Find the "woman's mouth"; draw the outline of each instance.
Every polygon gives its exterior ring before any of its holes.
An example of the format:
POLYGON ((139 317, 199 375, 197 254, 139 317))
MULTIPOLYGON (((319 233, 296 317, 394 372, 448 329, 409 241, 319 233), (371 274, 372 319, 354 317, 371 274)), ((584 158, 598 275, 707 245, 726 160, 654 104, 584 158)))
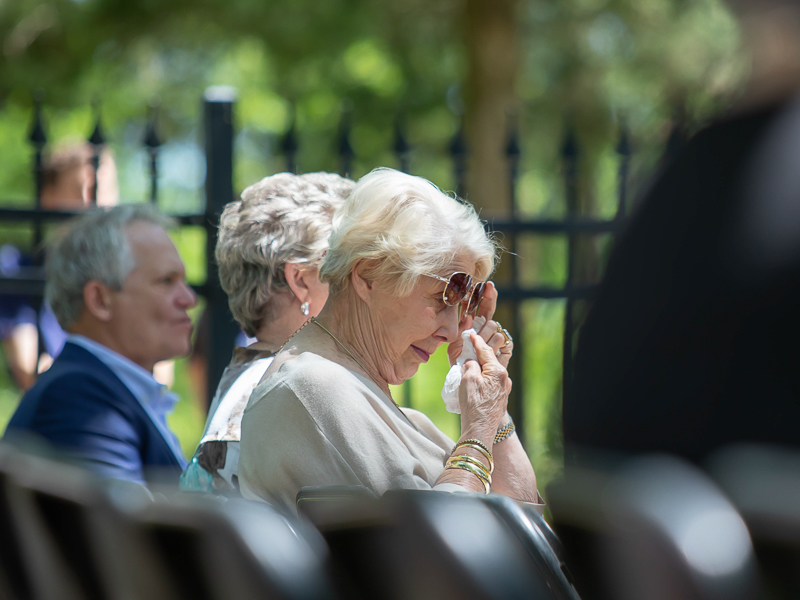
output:
POLYGON ((429 360, 431 353, 429 353, 416 346, 412 345, 411 347, 415 350, 418 355, 419 355, 423 362, 427 362, 429 360))

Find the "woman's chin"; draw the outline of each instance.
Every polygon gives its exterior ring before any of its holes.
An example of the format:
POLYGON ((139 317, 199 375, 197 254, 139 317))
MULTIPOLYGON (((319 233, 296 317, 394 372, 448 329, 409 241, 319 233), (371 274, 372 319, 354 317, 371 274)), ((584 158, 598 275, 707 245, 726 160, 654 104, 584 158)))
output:
POLYGON ((419 365, 415 365, 406 368, 402 373, 397 373, 393 379, 388 382, 390 385, 394 385, 396 386, 401 385, 416 374, 419 368, 419 365))

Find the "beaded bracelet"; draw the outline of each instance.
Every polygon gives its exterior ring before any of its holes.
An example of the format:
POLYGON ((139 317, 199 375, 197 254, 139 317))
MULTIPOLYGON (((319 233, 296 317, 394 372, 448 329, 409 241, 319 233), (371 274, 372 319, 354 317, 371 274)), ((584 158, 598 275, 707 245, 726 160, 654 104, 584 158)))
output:
POLYGON ((502 441, 515 432, 515 426, 513 421, 509 416, 509 422, 505 425, 499 428, 496 433, 493 444, 496 444, 502 441))

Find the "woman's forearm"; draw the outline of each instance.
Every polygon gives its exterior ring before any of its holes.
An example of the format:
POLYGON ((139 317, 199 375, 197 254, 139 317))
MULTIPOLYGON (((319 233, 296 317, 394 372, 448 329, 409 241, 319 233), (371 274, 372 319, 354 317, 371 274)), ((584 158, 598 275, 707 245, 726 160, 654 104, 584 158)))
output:
POLYGON ((520 501, 536 503, 542 503, 537 490, 535 473, 530 461, 517 435, 514 432, 511 436, 493 446, 493 456, 495 464, 495 468, 493 476, 492 491, 506 495, 520 501))

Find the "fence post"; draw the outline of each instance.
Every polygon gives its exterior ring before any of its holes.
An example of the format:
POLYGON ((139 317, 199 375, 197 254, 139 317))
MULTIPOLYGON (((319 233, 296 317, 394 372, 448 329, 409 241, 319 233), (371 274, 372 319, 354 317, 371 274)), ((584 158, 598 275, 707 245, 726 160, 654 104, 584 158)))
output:
POLYGON ((29 136, 29 140, 34 147, 34 181, 36 198, 35 199, 35 208, 38 216, 34 219, 33 248, 34 255, 38 255, 38 251, 42 241, 42 224, 37 212, 41 209, 41 197, 43 185, 43 151, 46 144, 47 140, 42 117, 42 94, 38 92, 34 99, 34 119, 29 136))
POLYGON ((287 132, 281 142, 281 149, 286 161, 286 170, 290 173, 297 173, 297 166, 296 157, 299 147, 296 135, 296 109, 293 104, 292 111, 292 119, 291 124, 287 132))
POLYGON ((409 155, 411 149, 403 133, 403 119, 399 114, 394 121, 394 141, 392 149, 397 159, 400 170, 405 173, 409 173, 409 155))
POLYGON ((339 160, 339 174, 344 177, 349 177, 352 169, 352 160, 354 156, 354 152, 349 139, 351 126, 351 108, 346 104, 342 109, 338 130, 337 141, 337 149, 339 160))
POLYGON ((157 205, 158 183, 157 157, 159 146, 161 145, 161 141, 158 136, 156 124, 157 112, 158 109, 157 104, 151 104, 148 108, 147 123, 143 142, 148 151, 151 182, 150 201, 153 205, 157 205))
MULTIPOLYGON (((508 406, 509 413, 516 424, 517 433, 520 439, 525 441, 524 404, 524 375, 522 367, 525 363, 525 348, 524 321, 521 317, 521 300, 513 299, 510 313, 512 319, 508 326, 514 337, 514 352, 515 356, 509 364, 511 380, 519 383, 513 387, 508 406)), ((511 211, 510 215, 512 224, 517 223, 519 217, 517 203, 516 190, 521 152, 519 141, 519 130, 518 118, 516 114, 508 114, 507 138, 505 152, 508 168, 510 201, 511 211)), ((509 255, 511 271, 511 284, 515 294, 520 289, 518 255, 518 233, 515 228, 510 234, 510 251, 509 255)))
POLYGON ((234 198, 233 185, 233 108, 236 98, 236 89, 224 86, 211 86, 204 93, 204 122, 206 162, 207 166, 205 187, 206 201, 204 222, 206 230, 206 257, 207 277, 205 285, 208 317, 207 388, 209 405, 224 370, 229 361, 238 331, 227 304, 227 297, 221 287, 215 262, 213 258, 220 215, 224 206, 234 198))
POLYGON ((565 191, 567 210, 567 275, 565 284, 566 298, 563 347, 562 401, 570 396, 573 371, 573 346, 572 342, 574 322, 573 316, 574 294, 574 267, 577 242, 574 221, 578 207, 577 164, 579 151, 573 130, 569 125, 562 150, 562 156, 564 167, 565 191))
POLYGON ((94 183, 91 189, 90 200, 91 204, 96 206, 97 202, 98 186, 99 182, 98 178, 98 174, 103 145, 105 144, 104 136, 102 131, 100 105, 98 100, 93 103, 96 115, 96 120, 94 129, 91 135, 88 139, 92 152, 90 161, 93 173, 94 183))
POLYGON ((455 184, 455 191, 458 197, 462 199, 466 196, 466 181, 467 159, 468 149, 465 137, 464 126, 464 120, 461 116, 459 127, 456 133, 452 138, 449 150, 453 160, 453 165, 455 184))

